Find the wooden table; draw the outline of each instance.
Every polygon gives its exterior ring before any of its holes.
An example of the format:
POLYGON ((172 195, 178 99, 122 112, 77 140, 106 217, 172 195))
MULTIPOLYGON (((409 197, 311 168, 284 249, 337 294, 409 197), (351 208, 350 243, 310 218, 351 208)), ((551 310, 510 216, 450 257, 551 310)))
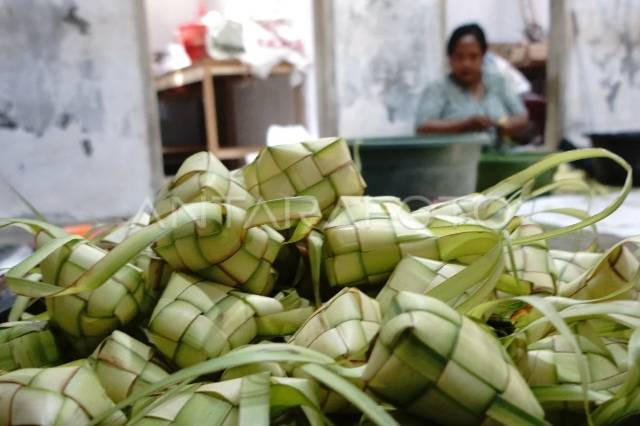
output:
MULTIPOLYGON (((218 127, 213 77, 232 76, 250 76, 250 67, 236 60, 227 60, 223 61, 210 59, 205 59, 187 67, 166 73, 155 78, 155 88, 157 92, 181 87, 194 83, 202 83, 201 87, 206 135, 206 148, 220 159, 226 160, 243 158, 247 155, 259 151, 263 146, 221 147, 219 141, 218 127)), ((187 154, 203 150, 203 145, 163 146, 163 155, 187 154)), ((297 121, 302 122, 302 102, 300 85, 294 89, 296 117, 297 121)), ((292 73, 293 67, 286 63, 282 63, 271 69, 271 75, 288 74, 292 73)))

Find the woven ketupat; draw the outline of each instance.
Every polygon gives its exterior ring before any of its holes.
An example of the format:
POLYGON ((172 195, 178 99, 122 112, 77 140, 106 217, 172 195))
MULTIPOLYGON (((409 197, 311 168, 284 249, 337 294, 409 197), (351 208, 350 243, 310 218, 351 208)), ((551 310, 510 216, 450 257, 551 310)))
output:
POLYGON ((402 258, 407 255, 413 255, 429 258, 439 258, 439 252, 435 236, 423 225, 416 221, 406 209, 396 199, 384 197, 342 197, 322 229, 325 235, 324 258, 328 281, 331 285, 346 286, 365 284, 376 284, 384 281, 402 258))
MULTIPOLYGON (((547 413, 548 419, 554 424, 565 424, 568 419, 584 413, 584 396, 581 378, 575 351, 572 345, 562 335, 552 335, 529 345, 524 356, 517 360, 518 367, 547 413)), ((589 338, 576 334, 576 338, 581 348, 588 371, 589 400, 598 404, 610 399, 624 383, 628 376, 628 354, 626 341, 613 339, 593 337, 589 338)))
POLYGON ((105 249, 110 250, 130 236, 147 226, 151 221, 151 215, 143 211, 137 213, 126 221, 113 226, 106 234, 91 241, 96 245, 105 249))
POLYGON ((448 221, 453 220, 459 221, 463 223, 474 223, 481 224, 488 227, 499 229, 503 228, 511 219, 516 210, 509 205, 504 199, 488 197, 482 194, 474 193, 451 200, 433 204, 417 209, 411 213, 417 220, 425 225, 430 226, 435 222, 442 220, 448 221))
POLYGON ((169 374, 153 359, 155 350, 120 331, 116 330, 98 346, 92 355, 87 359, 87 363, 96 373, 108 395, 113 401, 117 402, 142 389, 147 385, 165 378, 169 374))
MULTIPOLYGON (((326 354, 346 366, 357 366, 365 363, 372 343, 380 329, 381 315, 378 302, 355 288, 344 288, 312 314, 291 338, 289 343, 309 348, 326 354)), ((342 411, 352 406, 341 395, 318 384, 317 392, 323 411, 329 413, 342 411)), ((305 378, 309 378, 304 372, 294 369, 294 375, 305 378)))
MULTIPOLYGON (((396 295, 401 291, 405 291, 422 294, 434 288, 446 280, 466 268, 462 265, 421 258, 413 256, 407 256, 399 262, 384 286, 377 295, 376 299, 380 304, 380 308, 384 313, 396 295)), ((461 301, 465 300, 466 292, 455 297, 450 303, 451 306, 455 306, 461 301)), ((472 287, 469 291, 473 291, 472 287)))
MULTIPOLYGON (((85 366, 71 366, 40 369, 36 368, 21 369, 0 376, 0 426, 17 425, 83 425, 87 424, 106 410, 113 408, 114 404, 106 394, 94 372, 85 366)), ((99 424, 104 425, 119 425, 126 423, 126 418, 122 412, 117 411, 99 424)))
MULTIPOLYGON (((448 279, 452 279, 467 268, 467 265, 440 261, 411 256, 407 256, 400 261, 385 284, 376 297, 384 314, 395 296, 401 291, 428 295, 442 284, 446 285, 448 279)), ((511 275, 503 273, 488 294, 486 290, 486 281, 483 277, 477 276, 473 277, 476 281, 469 287, 463 290, 459 289, 453 297, 446 299, 446 303, 452 307, 464 312, 465 303, 473 303, 473 299, 482 293, 481 299, 490 299, 503 294, 508 297, 530 293, 530 286, 520 280, 518 284, 511 275)))
POLYGON ((230 287, 203 280, 181 273, 174 272, 150 319, 148 330, 149 339, 163 355, 181 367, 185 367, 207 359, 216 357, 234 348, 251 342, 257 335, 292 334, 312 311, 312 307, 307 307, 285 311, 281 302, 272 298, 239 292, 230 287), (278 313, 286 317, 285 326, 281 328, 278 313))
POLYGON ((376 395, 415 415, 445 425, 480 424, 489 418, 503 424, 535 424, 544 416, 544 412, 521 375, 513 365, 497 339, 471 320, 461 315, 444 303, 430 297, 401 291, 393 301, 391 311, 387 312, 377 340, 363 376, 367 388, 376 395))
POLYGON ((341 195, 360 195, 364 193, 365 183, 352 161, 346 141, 340 138, 325 138, 313 141, 269 147, 263 149, 255 160, 243 169, 246 188, 256 197, 269 200, 300 195, 308 195, 316 197, 323 213, 327 213, 341 195))
POLYGON ((138 426, 187 425, 229 426, 241 424, 268 424, 270 414, 282 414, 283 410, 294 407, 300 407, 312 424, 317 425, 322 423, 313 389, 304 379, 281 377, 271 377, 265 373, 243 376, 245 377, 212 383, 198 383, 186 386, 179 391, 169 395, 166 399, 150 407, 145 406, 148 401, 142 400, 134 406, 132 414, 135 419, 130 424, 138 426))
MULTIPOLYGON (((138 421, 131 423, 136 426, 155 425, 202 425, 206 424, 214 426, 233 425, 238 424, 238 409, 242 388, 242 379, 214 383, 198 383, 187 386, 161 403, 153 407, 138 421)), ((139 410, 135 405, 132 414, 136 415, 139 410)))
POLYGON ((574 252, 559 250, 549 250, 549 255, 553 261, 557 276, 556 279, 558 287, 562 287, 569 283, 579 279, 581 275, 598 262, 602 258, 602 253, 584 252, 574 252))
MULTIPOLYGON (((533 292, 538 293, 556 294, 557 290, 555 264, 550 254, 545 240, 511 248, 511 252, 505 253, 505 266, 506 272, 513 275, 517 275, 518 279, 531 283, 533 292), (513 264, 511 260, 513 257, 513 264)), ((524 237, 538 234, 544 231, 538 225, 531 223, 523 223, 513 231, 511 238, 524 237)))
POLYGON ((618 244, 605 253, 581 276, 569 282, 559 284, 558 295, 583 300, 598 299, 619 291, 624 288, 630 286, 626 292, 617 295, 616 299, 628 299, 637 300, 640 289, 638 282, 638 276, 640 269, 640 263, 634 253, 626 245, 618 244))
MULTIPOLYGON (((145 283, 145 297, 141 304, 141 310, 143 314, 150 314, 173 269, 150 248, 152 247, 148 247, 130 261, 131 264, 141 269, 145 283)), ((151 216, 145 212, 139 212, 125 222, 121 223, 113 228, 107 234, 91 242, 102 249, 111 250, 126 239, 148 226, 151 220, 151 216)))
POLYGON ((229 204, 199 203, 198 214, 192 221, 174 230, 157 241, 153 249, 175 270, 193 272, 202 277, 223 284, 240 288, 245 291, 257 294, 270 294, 278 274, 272 266, 285 239, 270 226, 265 225, 244 229, 246 210, 229 204))
POLYGON ((326 354, 337 360, 346 361, 365 361, 368 348, 371 342, 377 334, 380 326, 381 316, 378 302, 355 288, 345 288, 331 299, 323 304, 317 311, 313 313, 291 338, 290 343, 309 348, 326 354))
MULTIPOLYGON (((148 290, 141 270, 131 264, 126 264, 109 278, 104 284, 95 290, 54 297, 47 297, 45 301, 50 317, 50 322, 72 337, 68 341, 82 352, 89 352, 105 337, 114 330, 129 323, 139 313, 148 290)), ((41 262, 42 281, 64 288, 70 286, 82 275, 105 256, 106 252, 86 241, 81 241, 58 248, 41 262)), ((52 238, 42 231, 36 237, 37 246, 41 247, 52 238)))
POLYGON ((224 165, 211 152, 198 152, 185 160, 171 181, 157 194, 155 204, 156 215, 162 217, 184 204, 194 202, 205 201, 221 203, 227 203, 244 208, 250 207, 254 202, 254 197, 235 179, 224 165))
MULTIPOLYGON (((552 335, 530 344, 527 348, 526 357, 523 361, 518 363, 523 376, 532 388, 541 387, 552 387, 558 385, 572 384, 578 386, 582 384, 574 347, 561 335, 552 335)), ((626 377, 627 367, 627 347, 625 342, 609 339, 601 339, 596 343, 577 333, 576 338, 580 346, 589 370, 589 389, 595 391, 611 391, 617 386, 621 385, 626 377)), ((583 402, 579 401, 576 408, 581 410, 583 402)))
POLYGON ((0 373, 28 367, 43 367, 57 364, 61 359, 61 354, 54 337, 50 330, 46 326, 46 322, 17 322, 4 324, 0 328, 0 373))

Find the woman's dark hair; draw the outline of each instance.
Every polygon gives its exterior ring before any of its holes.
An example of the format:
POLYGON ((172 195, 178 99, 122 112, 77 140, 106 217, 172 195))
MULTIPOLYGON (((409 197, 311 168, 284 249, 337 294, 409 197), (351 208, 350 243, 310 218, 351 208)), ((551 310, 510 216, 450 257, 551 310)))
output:
POLYGON ((483 54, 487 52, 487 43, 484 31, 479 25, 475 24, 468 24, 457 27, 452 33, 448 41, 447 46, 447 55, 451 57, 459 41, 465 36, 470 35, 474 37, 480 45, 482 50, 483 54))

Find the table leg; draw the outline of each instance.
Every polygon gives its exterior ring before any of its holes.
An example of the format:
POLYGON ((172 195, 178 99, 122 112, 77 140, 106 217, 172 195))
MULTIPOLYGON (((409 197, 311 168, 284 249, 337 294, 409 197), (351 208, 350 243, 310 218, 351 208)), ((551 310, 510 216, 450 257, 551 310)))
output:
POLYGON ((204 108, 204 114, 207 143, 207 147, 209 151, 214 153, 218 151, 219 147, 217 116, 215 100, 215 92, 212 73, 209 67, 205 66, 203 73, 204 73, 202 83, 202 97, 204 108))

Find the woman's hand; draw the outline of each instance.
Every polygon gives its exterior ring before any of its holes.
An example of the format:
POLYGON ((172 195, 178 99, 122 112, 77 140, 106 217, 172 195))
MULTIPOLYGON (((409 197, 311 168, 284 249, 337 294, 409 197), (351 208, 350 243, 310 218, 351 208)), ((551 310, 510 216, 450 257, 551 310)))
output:
POLYGON ((521 116, 507 117, 506 116, 498 120, 496 124, 497 132, 500 138, 511 137, 516 137, 520 134, 526 129, 529 124, 528 118, 525 116, 521 116))
POLYGON ((468 118, 463 121, 463 127, 465 131, 481 131, 486 130, 492 126, 492 121, 489 117, 483 116, 473 116, 468 118))

